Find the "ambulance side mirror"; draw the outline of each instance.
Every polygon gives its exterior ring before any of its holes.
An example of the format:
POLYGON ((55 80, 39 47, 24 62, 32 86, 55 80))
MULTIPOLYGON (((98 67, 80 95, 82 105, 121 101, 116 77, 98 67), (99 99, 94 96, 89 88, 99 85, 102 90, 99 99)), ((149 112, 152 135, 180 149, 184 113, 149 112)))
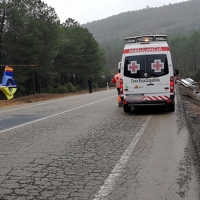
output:
POLYGON ((175 69, 174 74, 174 76, 178 76, 179 74, 179 70, 175 69))

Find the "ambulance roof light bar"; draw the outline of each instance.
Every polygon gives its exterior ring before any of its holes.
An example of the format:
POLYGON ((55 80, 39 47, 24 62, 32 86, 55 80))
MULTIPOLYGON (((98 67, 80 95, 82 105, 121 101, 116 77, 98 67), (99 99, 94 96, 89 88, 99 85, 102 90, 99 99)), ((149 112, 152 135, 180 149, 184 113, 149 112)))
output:
POLYGON ((142 35, 142 36, 126 37, 125 40, 125 44, 132 43, 150 42, 155 41, 153 42, 163 41, 167 41, 167 36, 165 35, 142 35))

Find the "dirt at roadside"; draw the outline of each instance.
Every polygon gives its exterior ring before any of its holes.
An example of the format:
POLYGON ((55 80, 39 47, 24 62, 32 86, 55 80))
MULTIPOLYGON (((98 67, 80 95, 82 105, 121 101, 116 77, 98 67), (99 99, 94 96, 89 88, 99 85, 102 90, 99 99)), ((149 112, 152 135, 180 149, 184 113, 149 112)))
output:
POLYGON ((41 101, 49 100, 59 98, 65 97, 77 94, 81 94, 81 92, 79 93, 62 94, 48 94, 50 93, 38 94, 32 95, 16 98, 9 100, 0 100, 0 108, 11 106, 13 106, 23 104, 31 103, 41 101))
POLYGON ((181 97, 183 101, 183 106, 185 110, 185 112, 188 128, 190 135, 192 145, 193 149, 193 154, 189 156, 191 157, 193 161, 193 165, 195 166, 197 173, 196 172, 199 186, 200 186, 200 98, 196 96, 192 90, 181 85, 179 85, 180 93, 181 97))
POLYGON ((192 90, 181 85, 179 85, 179 86, 181 97, 183 101, 185 109, 186 116, 188 123, 188 124, 190 131, 194 138, 194 141, 199 141, 198 144, 199 152, 200 154, 200 98, 196 96, 194 92, 192 90))

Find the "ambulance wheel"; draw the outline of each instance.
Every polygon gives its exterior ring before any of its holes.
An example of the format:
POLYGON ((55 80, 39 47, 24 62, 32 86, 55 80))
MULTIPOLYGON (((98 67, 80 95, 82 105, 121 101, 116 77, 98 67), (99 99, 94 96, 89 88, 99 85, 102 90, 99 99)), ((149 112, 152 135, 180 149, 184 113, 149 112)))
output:
POLYGON ((128 113, 128 111, 129 113, 131 109, 132 108, 126 105, 124 105, 123 109, 124 107, 124 112, 128 113))
POLYGON ((169 104, 168 107, 168 111, 170 112, 174 112, 175 110, 175 104, 173 103, 171 104, 169 104))

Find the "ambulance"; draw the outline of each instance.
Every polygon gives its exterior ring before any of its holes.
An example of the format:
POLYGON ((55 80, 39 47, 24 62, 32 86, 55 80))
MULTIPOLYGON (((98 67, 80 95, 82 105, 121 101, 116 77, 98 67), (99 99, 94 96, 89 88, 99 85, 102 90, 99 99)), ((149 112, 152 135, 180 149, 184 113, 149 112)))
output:
POLYGON ((120 88, 121 100, 123 104, 124 112, 131 112, 131 107, 148 106, 165 106, 168 112, 175 112, 175 87, 174 76, 177 76, 179 73, 177 69, 175 74, 174 72, 170 50, 168 43, 168 39, 166 35, 144 35, 140 36, 129 37, 125 38, 125 45, 122 56, 121 63, 121 81, 120 88))

